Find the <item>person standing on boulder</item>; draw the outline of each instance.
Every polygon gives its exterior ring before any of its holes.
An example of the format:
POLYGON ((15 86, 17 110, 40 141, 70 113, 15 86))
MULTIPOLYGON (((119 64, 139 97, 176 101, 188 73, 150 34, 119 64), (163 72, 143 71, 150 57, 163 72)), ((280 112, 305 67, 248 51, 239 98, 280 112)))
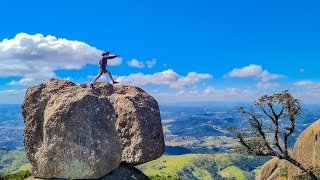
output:
POLYGON ((107 62, 109 59, 113 59, 120 56, 121 55, 109 56, 110 53, 108 52, 106 52, 102 54, 102 57, 99 62, 99 71, 97 76, 94 80, 90 85, 91 88, 94 88, 94 83, 96 83, 96 82, 100 77, 103 73, 107 73, 112 81, 113 81, 113 85, 114 84, 120 83, 114 80, 110 71, 106 69, 107 63, 107 62))

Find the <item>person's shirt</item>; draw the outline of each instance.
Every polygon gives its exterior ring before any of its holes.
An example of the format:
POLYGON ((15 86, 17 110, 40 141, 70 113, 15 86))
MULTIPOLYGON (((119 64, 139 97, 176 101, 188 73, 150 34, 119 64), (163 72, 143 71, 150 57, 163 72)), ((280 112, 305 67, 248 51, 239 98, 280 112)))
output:
POLYGON ((102 69, 106 69, 108 59, 112 59, 117 57, 119 56, 109 56, 105 57, 102 57, 99 62, 100 68, 102 69))

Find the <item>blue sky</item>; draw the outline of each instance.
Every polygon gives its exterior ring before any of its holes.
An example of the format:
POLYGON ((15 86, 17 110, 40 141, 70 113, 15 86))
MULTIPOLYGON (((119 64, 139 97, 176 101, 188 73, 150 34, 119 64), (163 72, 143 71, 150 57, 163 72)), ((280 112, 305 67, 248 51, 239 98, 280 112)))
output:
MULTIPOLYGON (((320 69, 318 62, 320 55, 320 3, 316 1, 269 1, 265 2, 255 1, 167 1, 104 1, 100 0, 88 1, 66 1, 58 0, 53 2, 39 1, 11 1, 0 2, 1 11, 0 52, 0 103, 20 103, 25 89, 30 86, 47 80, 53 77, 66 78, 78 83, 89 82, 98 73, 98 61, 101 50, 108 50, 116 54, 121 54, 121 59, 117 59, 108 68, 122 84, 137 85, 156 97, 161 102, 194 101, 251 101, 263 94, 276 92, 288 89, 306 103, 318 103, 320 99, 320 69)), ((102 79, 109 81, 107 77, 102 79)))

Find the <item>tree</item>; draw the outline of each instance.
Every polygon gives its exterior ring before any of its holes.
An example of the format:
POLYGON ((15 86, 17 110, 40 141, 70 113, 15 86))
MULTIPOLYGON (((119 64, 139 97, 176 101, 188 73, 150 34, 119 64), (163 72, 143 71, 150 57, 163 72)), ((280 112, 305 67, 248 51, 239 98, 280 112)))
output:
POLYGON ((239 140, 242 148, 240 148, 250 155, 259 156, 275 156, 281 159, 285 159, 305 172, 313 179, 318 179, 312 170, 306 168, 299 162, 291 157, 288 151, 288 138, 293 134, 295 127, 296 117, 301 114, 301 102, 297 99, 295 99, 287 90, 271 95, 264 95, 259 100, 254 102, 248 107, 239 107, 238 112, 245 115, 250 127, 249 129, 245 129, 234 126, 229 128, 229 131, 233 132, 239 140))

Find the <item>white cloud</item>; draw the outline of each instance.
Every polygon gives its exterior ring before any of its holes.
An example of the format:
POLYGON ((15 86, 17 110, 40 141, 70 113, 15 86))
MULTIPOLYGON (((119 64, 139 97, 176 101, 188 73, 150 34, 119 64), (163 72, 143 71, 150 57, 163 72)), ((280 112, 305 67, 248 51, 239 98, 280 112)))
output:
MULTIPOLYGON (((21 78, 20 80, 16 81, 14 80, 9 83, 9 85, 31 85, 46 81, 52 77, 54 77, 54 75, 50 76, 46 76, 40 77, 42 76, 36 77, 29 77, 21 78)), ((63 78, 61 79, 72 81, 72 78, 70 77, 65 77, 67 78, 63 78)))
POLYGON ((117 66, 121 64, 122 64, 122 58, 117 58, 119 57, 115 58, 110 60, 108 60, 108 65, 113 66, 117 66))
POLYGON ((301 80, 303 81, 298 81, 294 83, 297 89, 295 89, 295 94, 297 94, 298 98, 304 101, 304 102, 315 103, 319 104, 320 100, 320 82, 308 80, 301 80))
POLYGON ((170 93, 157 90, 149 90, 148 93, 151 94, 153 95, 151 96, 157 96, 155 97, 162 96, 169 96, 170 94, 170 93))
MULTIPOLYGON (((101 80, 106 81, 107 80, 107 76, 105 75, 101 75, 98 81, 101 80)), ((96 77, 97 76, 89 75, 86 77, 90 79, 95 79, 96 77)))
POLYGON ((149 61, 144 62, 140 61, 139 61, 136 59, 132 59, 132 60, 127 62, 128 66, 133 67, 139 68, 143 68, 145 67, 145 63, 149 69, 150 68, 151 68, 155 66, 156 62, 156 61, 157 60, 153 59, 149 61))
POLYGON ((285 77, 284 75, 276 74, 272 74, 268 71, 263 69, 261 65, 257 65, 253 64, 252 65, 246 66, 242 68, 238 68, 234 69, 225 76, 230 77, 255 77, 261 80, 262 81, 268 81, 273 79, 277 79, 285 77))
MULTIPOLYGON (((12 39, 4 39, 0 44, 0 77, 7 77, 14 76, 23 77, 19 80, 10 82, 11 85, 29 85, 43 81, 56 76, 55 71, 59 69, 80 69, 87 64, 97 64, 103 51, 89 45, 83 42, 65 39, 63 38, 57 38, 51 35, 45 36, 41 34, 31 35, 24 33, 19 33, 12 39)), ((121 57, 110 61, 109 65, 120 65, 122 61, 121 57)))
POLYGON ((248 90, 244 90, 237 88, 231 88, 221 89, 217 89, 211 86, 209 86, 203 90, 202 93, 203 94, 208 96, 225 97, 238 96, 247 97, 253 95, 253 92, 248 90))
POLYGON ((294 85, 299 86, 307 87, 312 88, 310 87, 315 88, 313 87, 317 88, 320 87, 320 82, 317 82, 309 80, 301 80, 303 81, 299 81, 295 83, 294 84, 294 85))
MULTIPOLYGON (((43 79, 41 78, 36 78, 26 77, 28 78, 23 78, 17 81, 14 80, 9 83, 9 85, 28 85, 37 83, 38 81, 42 81, 39 79, 43 79)), ((44 81, 46 80, 44 79, 42 80, 44 81)))
POLYGON ((149 68, 150 68, 154 67, 156 63, 156 59, 152 59, 151 61, 146 61, 148 69, 149 68))
POLYGON ((160 93, 157 91, 150 91, 149 93, 154 96, 161 102, 166 102, 164 103, 173 102, 202 102, 209 101, 215 102, 213 101, 230 102, 247 102, 248 100, 255 99, 260 96, 259 92, 253 90, 249 90, 236 88, 231 88, 217 89, 211 86, 208 86, 203 89, 200 88, 196 89, 182 89, 176 92, 172 93, 160 93))
POLYGON ((13 90, 1 90, 0 93, 2 95, 13 95, 20 94, 25 92, 25 90, 11 89, 13 90))
POLYGON ((279 83, 274 83, 264 82, 260 82, 256 84, 256 87, 259 89, 267 89, 277 87, 281 86, 280 85, 279 83))
POLYGON ((264 70, 261 74, 257 76, 259 78, 263 81, 267 81, 275 79, 283 78, 285 77, 284 75, 276 74, 272 74, 266 70, 264 70))
POLYGON ((187 87, 187 86, 198 82, 204 79, 208 79, 212 78, 212 75, 208 74, 201 74, 194 72, 189 72, 186 76, 182 76, 178 74, 171 69, 168 69, 168 70, 151 74, 145 74, 141 73, 131 74, 127 76, 120 76, 116 79, 119 81, 123 84, 130 84, 139 86, 143 86, 148 84, 165 85, 169 85, 169 87, 174 88, 178 88, 178 89, 187 87))
POLYGON ((251 65, 238 69, 233 69, 229 74, 228 72, 228 76, 233 77, 243 77, 256 76, 262 73, 262 66, 258 65, 251 65))
POLYGON ((139 61, 136 59, 132 59, 132 60, 127 62, 127 63, 130 67, 143 68, 145 67, 145 64, 143 62, 139 61))
POLYGON ((62 79, 72 81, 74 80, 70 77, 67 77, 62 79))
POLYGON ((26 90, 16 89, 12 89, 10 90, 0 90, 0 104, 15 104, 20 103, 22 102, 25 91, 26 90))
POLYGON ((208 79, 212 78, 212 75, 208 74, 201 74, 194 72, 189 72, 187 76, 183 77, 181 75, 177 80, 177 82, 172 82, 174 83, 169 87, 178 88, 184 87, 191 84, 196 83, 202 80, 203 79, 208 79))

